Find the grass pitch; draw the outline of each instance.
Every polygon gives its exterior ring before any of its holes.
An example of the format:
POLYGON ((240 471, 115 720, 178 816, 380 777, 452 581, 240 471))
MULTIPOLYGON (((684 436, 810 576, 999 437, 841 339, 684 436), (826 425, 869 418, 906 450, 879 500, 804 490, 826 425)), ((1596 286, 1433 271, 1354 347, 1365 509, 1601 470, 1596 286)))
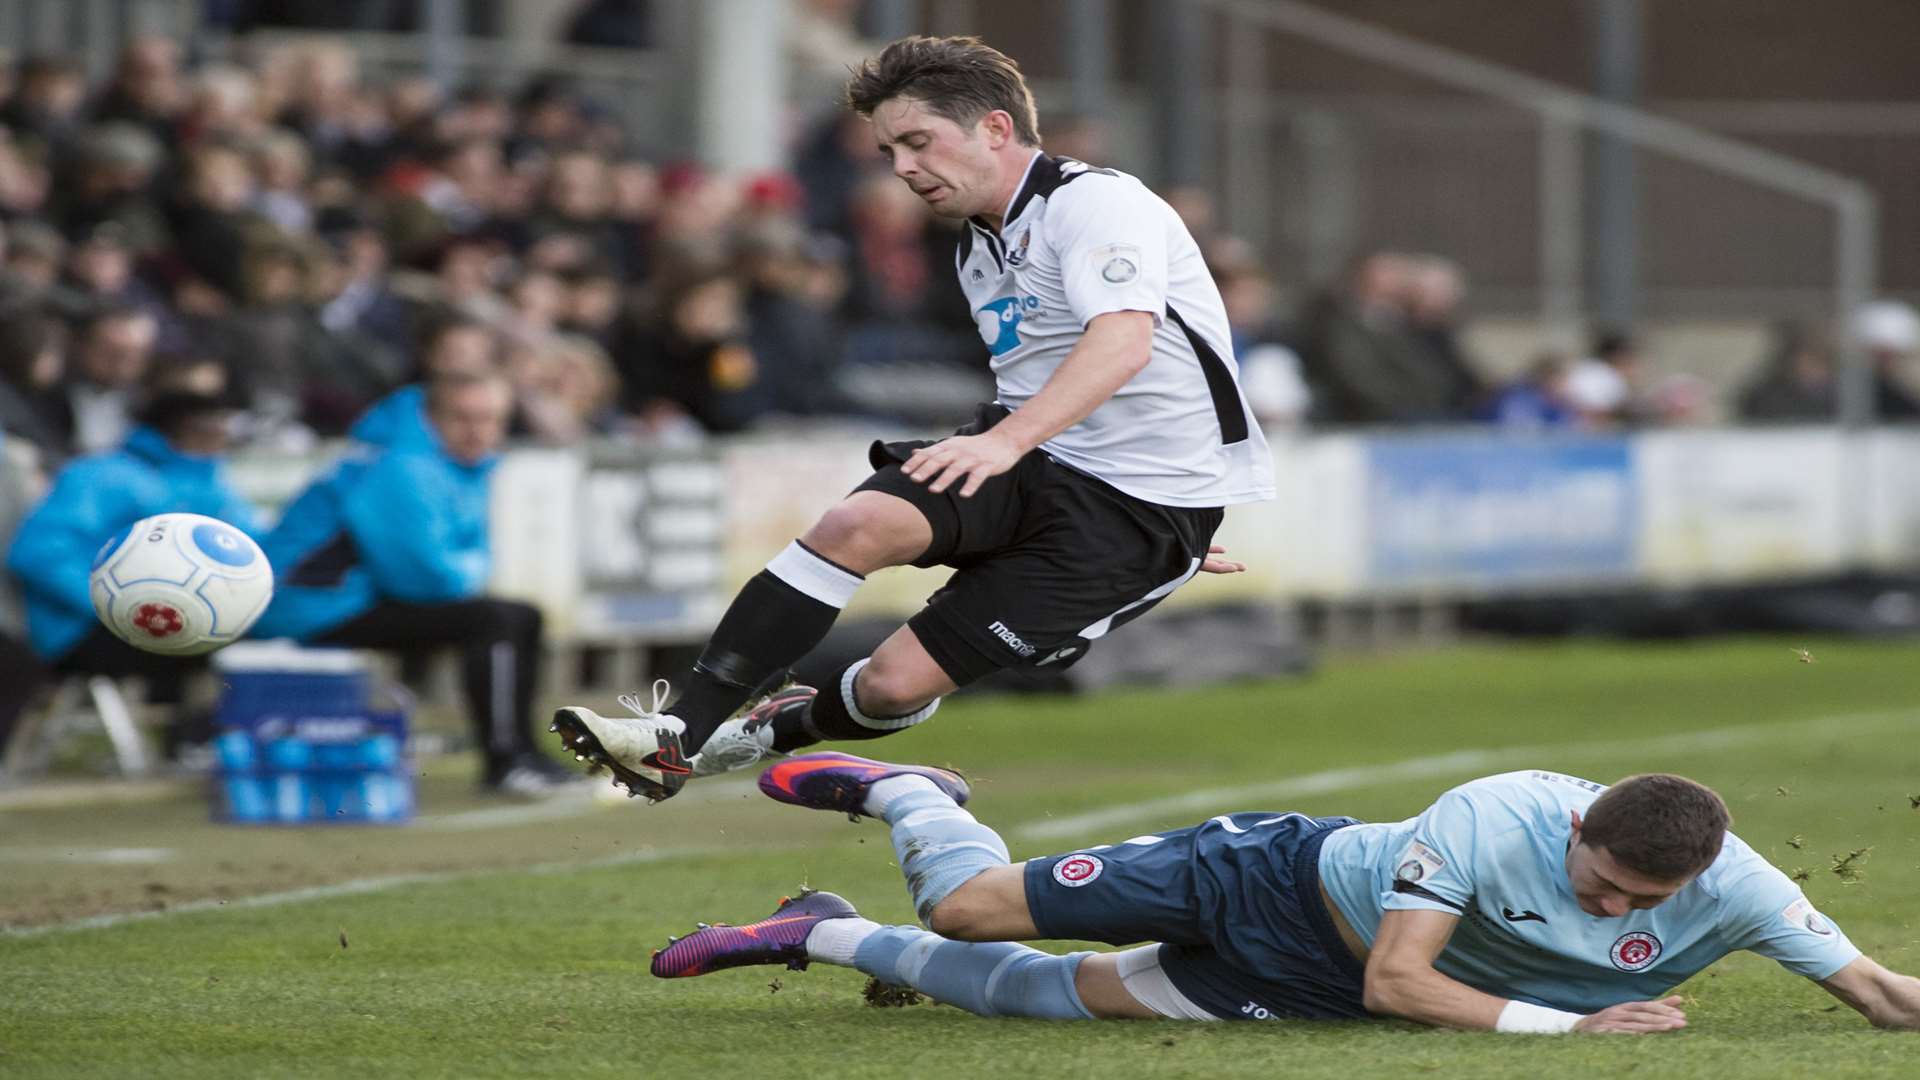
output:
MULTIPOLYGON (((1440 1032, 1405 1024, 1056 1023, 976 1018, 944 1005, 868 1008, 853 971, 753 969, 666 983, 646 974, 648 950, 697 920, 749 920, 804 883, 836 890, 885 922, 912 918, 882 827, 769 804, 741 780, 712 781, 661 807, 580 803, 507 811, 475 799, 461 762, 426 762, 423 820, 405 829, 252 830, 213 826, 195 792, 135 803, 0 809, 0 993, 0 1076, 965 1076, 1015 1073, 1148 1076, 1410 1076, 1920 1076, 1920 1034, 1880 1033, 1812 985, 1754 956, 1735 955, 1686 985, 1692 1028, 1667 1036, 1532 1038, 1440 1032)), ((974 808, 1023 858, 1191 823, 1227 809, 1289 809, 1387 820, 1416 812, 1449 784, 1488 772, 1535 765, 1606 780, 1652 768, 1682 772, 1718 787, 1734 810, 1736 831, 1790 873, 1866 952, 1901 971, 1920 972, 1920 679, 1910 645, 1761 640, 1687 645, 1468 646, 1414 656, 1342 660, 1310 680, 1181 692, 954 702, 930 725, 887 741, 885 756, 960 766, 977 780, 974 808)))

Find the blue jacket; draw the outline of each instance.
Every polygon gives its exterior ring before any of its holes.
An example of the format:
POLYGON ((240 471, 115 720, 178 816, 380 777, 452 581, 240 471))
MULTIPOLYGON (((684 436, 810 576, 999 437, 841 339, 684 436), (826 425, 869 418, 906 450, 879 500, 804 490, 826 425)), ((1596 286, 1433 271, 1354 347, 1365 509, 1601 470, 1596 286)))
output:
POLYGON ((253 631, 255 636, 310 640, 358 616, 385 600, 430 604, 480 596, 489 576, 488 485, 494 459, 467 466, 449 456, 424 416, 418 388, 404 388, 373 406, 352 432, 363 442, 300 493, 262 543, 276 574, 276 597, 253 631))
POLYGON ((418 384, 410 384, 399 388, 369 406, 353 425, 348 434, 358 442, 377 447, 437 451, 440 447, 440 442, 427 417, 424 387, 418 384))
POLYGON ((164 512, 192 512, 218 518, 252 534, 256 532, 255 511, 230 487, 218 458, 184 454, 174 449, 158 431, 136 427, 119 450, 80 458, 59 471, 48 495, 20 525, 7 556, 7 566, 20 583, 27 608, 29 639, 36 653, 52 662, 66 656, 97 624, 88 589, 92 565, 100 546, 122 529, 146 517, 164 512))

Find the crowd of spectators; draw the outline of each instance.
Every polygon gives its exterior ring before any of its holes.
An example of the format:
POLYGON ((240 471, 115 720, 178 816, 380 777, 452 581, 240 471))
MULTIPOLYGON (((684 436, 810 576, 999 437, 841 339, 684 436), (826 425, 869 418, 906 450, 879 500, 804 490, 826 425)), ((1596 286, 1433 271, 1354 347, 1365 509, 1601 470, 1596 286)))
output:
POLYGON ((675 440, 753 427, 778 416, 846 413, 920 419, 910 398, 861 400, 846 367, 909 358, 983 393, 976 334, 948 270, 951 238, 898 182, 875 179, 876 158, 858 126, 829 117, 799 142, 792 171, 740 177, 650 156, 628 142, 618 121, 559 77, 540 77, 514 94, 476 86, 443 95, 427 80, 363 81, 351 50, 325 40, 261 52, 251 63, 187 66, 175 42, 146 38, 128 46, 106 85, 89 86, 73 61, 31 56, 0 82, 0 431, 35 448, 44 474, 70 457, 117 446, 140 399, 182 369, 221 365, 247 406, 240 444, 298 449, 344 434, 364 408, 438 364, 495 366, 513 379, 515 437, 560 444, 596 435, 675 440))

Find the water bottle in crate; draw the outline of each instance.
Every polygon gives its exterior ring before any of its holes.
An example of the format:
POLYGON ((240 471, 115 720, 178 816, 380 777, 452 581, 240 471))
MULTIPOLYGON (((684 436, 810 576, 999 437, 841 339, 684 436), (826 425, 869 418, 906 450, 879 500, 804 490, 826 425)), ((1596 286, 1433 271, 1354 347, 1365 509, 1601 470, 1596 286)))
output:
POLYGON ((411 819, 414 807, 413 775, 406 751, 409 719, 405 707, 376 707, 374 676, 365 656, 348 650, 303 648, 279 642, 237 644, 221 651, 213 662, 222 687, 217 713, 215 818, 228 822, 266 824, 330 824, 401 823, 411 819))

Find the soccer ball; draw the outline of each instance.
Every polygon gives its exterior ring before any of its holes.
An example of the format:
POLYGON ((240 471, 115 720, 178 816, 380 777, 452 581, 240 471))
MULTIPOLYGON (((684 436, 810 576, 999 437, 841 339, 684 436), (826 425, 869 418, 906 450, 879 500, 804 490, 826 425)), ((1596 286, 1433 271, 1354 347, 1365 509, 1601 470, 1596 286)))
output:
POLYGON ((191 513, 166 513, 143 519, 117 534, 100 549, 94 561, 90 582, 91 601, 101 622, 121 640, 148 652, 183 656, 209 652, 241 638, 265 610, 274 590, 271 566, 258 545, 242 531, 216 519, 191 513))

